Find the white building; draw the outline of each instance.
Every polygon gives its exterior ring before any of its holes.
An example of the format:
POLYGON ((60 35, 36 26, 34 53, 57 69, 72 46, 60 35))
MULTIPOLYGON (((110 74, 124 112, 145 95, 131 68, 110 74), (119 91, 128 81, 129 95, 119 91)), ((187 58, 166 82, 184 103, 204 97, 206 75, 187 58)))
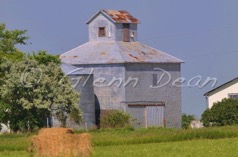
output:
POLYGON ((225 83, 218 87, 204 94, 204 96, 206 96, 208 108, 211 108, 213 105, 215 103, 222 100, 222 99, 227 98, 238 98, 238 77, 230 81, 225 83))

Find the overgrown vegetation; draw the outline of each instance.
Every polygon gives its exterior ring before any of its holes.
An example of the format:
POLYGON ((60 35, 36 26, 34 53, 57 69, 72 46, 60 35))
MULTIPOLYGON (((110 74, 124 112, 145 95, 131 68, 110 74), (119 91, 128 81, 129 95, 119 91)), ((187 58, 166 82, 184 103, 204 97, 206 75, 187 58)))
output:
POLYGON ((182 128, 187 129, 189 128, 191 121, 195 120, 195 119, 194 115, 182 114, 182 128))
POLYGON ((222 101, 215 103, 214 104, 211 109, 206 109, 202 115, 201 121, 203 122, 204 126, 219 126, 234 125, 238 125, 238 99, 223 99, 222 101))
POLYGON ((112 111, 108 111, 102 118, 101 116, 100 123, 100 127, 103 128, 122 128, 128 126, 129 124, 130 115, 121 111, 117 110, 110 110, 112 111))
POLYGON ((144 129, 146 128, 136 130, 126 129, 118 129, 110 130, 112 129, 106 130, 96 131, 90 132, 92 136, 93 144, 95 146, 99 146, 122 145, 137 144, 156 143, 167 142, 184 141, 188 140, 207 139, 216 139, 229 138, 238 137, 238 127, 212 127, 212 128, 190 129, 184 130, 186 129, 180 130, 182 129, 156 128, 152 128, 144 129))
POLYGON ((201 140, 183 141, 177 142, 155 143, 144 144, 122 145, 115 145, 103 147, 96 147, 95 146, 94 151, 92 156, 97 157, 126 157, 124 156, 133 157, 219 157, 236 157, 238 156, 238 152, 237 150, 238 144, 237 142, 238 138, 234 138, 236 139, 230 139, 208 140, 201 140))
POLYGON ((26 30, 8 30, 4 24, 0 24, 0 122, 3 123, 10 121, 10 128, 14 131, 29 131, 46 126, 46 119, 53 114, 57 116, 61 122, 61 126, 65 126, 66 118, 73 114, 71 118, 78 122, 81 120, 81 113, 78 105, 79 99, 79 95, 73 88, 69 79, 65 77, 59 66, 60 61, 58 56, 47 54, 46 51, 39 51, 39 52, 27 55, 16 48, 16 44, 26 44, 26 40, 30 37, 25 36, 26 30))
POLYGON ((26 151, 30 145, 30 138, 31 138, 33 134, 4 134, 0 135, 0 152, 7 150, 10 151, 26 151))
MULTIPOLYGON (((164 154, 172 156, 176 153, 176 156, 184 156, 184 153, 194 157, 194 153, 199 151, 203 152, 209 149, 207 156, 211 156, 213 154, 222 150, 228 149, 230 151, 224 151, 231 156, 237 156, 234 153, 237 148, 238 130, 238 126, 227 126, 225 127, 213 127, 197 129, 187 129, 189 130, 179 129, 153 128, 133 130, 131 129, 112 129, 94 130, 89 132, 92 138, 93 150, 94 151, 93 156, 122 156, 126 154, 129 156, 161 156, 157 154, 159 153, 164 154), (212 140, 216 139, 216 141, 212 140), (192 150, 191 152, 188 150, 192 150)), ((29 140, 32 136, 32 134, 7 134, 5 135, 0 135, 0 156, 4 156, 8 157, 15 156, 22 156, 18 154, 21 154, 27 157, 27 152, 30 145, 30 140, 29 140)), ((199 152, 198 155, 202 155, 199 152)))

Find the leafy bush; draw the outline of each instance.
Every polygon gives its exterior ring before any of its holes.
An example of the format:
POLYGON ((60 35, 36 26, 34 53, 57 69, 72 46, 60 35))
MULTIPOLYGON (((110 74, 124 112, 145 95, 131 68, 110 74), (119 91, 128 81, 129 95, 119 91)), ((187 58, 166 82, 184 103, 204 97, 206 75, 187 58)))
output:
POLYGON ((100 127, 103 128, 122 128, 128 126, 129 124, 130 115, 118 110, 111 110, 113 111, 108 111, 100 120, 100 127))
POLYGON ((215 103, 214 104, 211 109, 206 109, 202 115, 201 121, 204 123, 204 126, 218 126, 233 125, 237 125, 238 123, 238 99, 223 99, 222 101, 215 103))
POLYGON ((192 120, 196 120, 195 119, 194 115, 182 114, 182 128, 187 129, 188 129, 190 124, 192 120))

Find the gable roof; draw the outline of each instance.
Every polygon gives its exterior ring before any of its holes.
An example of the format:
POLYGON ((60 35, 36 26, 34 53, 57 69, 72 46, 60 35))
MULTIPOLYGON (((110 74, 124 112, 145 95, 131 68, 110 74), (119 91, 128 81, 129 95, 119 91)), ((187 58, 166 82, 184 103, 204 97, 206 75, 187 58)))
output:
POLYGON ((74 65, 83 64, 103 64, 126 63, 182 63, 183 61, 175 57, 165 53, 161 51, 146 45, 142 44, 138 42, 119 42, 113 41, 107 42, 109 41, 105 42, 88 42, 65 53, 60 55, 60 58, 62 62, 74 65))
POLYGON ((229 86, 233 84, 238 81, 238 77, 235 78, 219 86, 218 87, 211 90, 205 93, 204 96, 209 96, 214 93, 218 91, 218 90, 227 86, 229 86))
POLYGON ((88 24, 96 17, 101 13, 110 19, 115 23, 136 23, 136 24, 140 23, 140 21, 134 17, 128 12, 125 10, 101 10, 99 11, 86 22, 86 24, 88 24))

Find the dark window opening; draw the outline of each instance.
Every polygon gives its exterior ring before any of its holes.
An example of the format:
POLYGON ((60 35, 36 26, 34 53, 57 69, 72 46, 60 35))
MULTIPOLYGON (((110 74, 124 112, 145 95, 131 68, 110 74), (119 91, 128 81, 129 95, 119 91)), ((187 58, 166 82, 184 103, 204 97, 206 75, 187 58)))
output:
POLYGON ((100 104, 96 95, 94 95, 95 99, 95 121, 97 128, 100 128, 100 117, 101 111, 100 104))
POLYGON ((123 24, 123 41, 128 42, 130 41, 130 25, 128 24, 123 24))
POLYGON ((101 37, 105 37, 106 35, 105 27, 99 27, 98 32, 98 36, 101 37))
POLYGON ((238 93, 231 93, 233 94, 229 94, 229 98, 234 99, 238 99, 238 93))
POLYGON ((157 74, 152 74, 153 78, 152 82, 153 86, 157 86, 157 80, 158 82, 157 74))

